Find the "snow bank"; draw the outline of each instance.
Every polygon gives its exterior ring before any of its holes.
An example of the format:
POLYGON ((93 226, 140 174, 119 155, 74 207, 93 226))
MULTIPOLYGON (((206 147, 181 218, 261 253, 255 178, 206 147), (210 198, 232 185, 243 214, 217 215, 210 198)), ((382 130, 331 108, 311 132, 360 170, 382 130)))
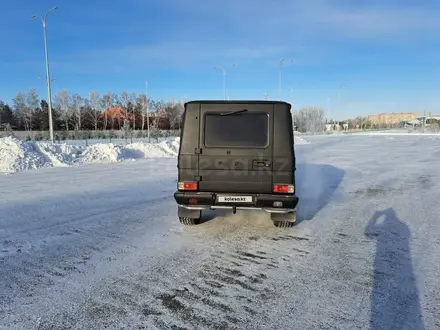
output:
POLYGON ((78 158, 81 154, 83 148, 79 146, 72 145, 66 144, 53 144, 45 142, 38 143, 26 142, 29 144, 34 144, 41 154, 45 157, 47 162, 54 166, 68 166, 76 162, 78 158))
POLYGON ((150 143, 133 143, 128 145, 124 147, 125 158, 130 158, 134 159, 136 158, 159 157, 173 157, 177 156, 180 142, 180 138, 171 138, 173 139, 166 140, 159 143, 154 144, 150 143))
POLYGON ((109 163, 116 162, 122 160, 122 154, 121 147, 113 144, 113 143, 97 144, 89 146, 83 151, 79 160, 80 163, 109 163))
MULTIPOLYGON (((126 160, 130 160, 153 157, 177 157, 179 149, 180 138, 171 138, 159 143, 138 142, 125 145, 120 145, 112 143, 101 143, 85 146, 66 144, 53 144, 46 142, 22 141, 14 137, 8 137, 6 138, 0 138, 0 173, 11 173, 46 167, 51 167, 70 166, 78 164, 97 163, 112 163, 126 160)), ((309 143, 301 137, 295 136, 295 144, 300 145, 309 143)))
POLYGON ((20 141, 18 138, 11 137, 0 138, 0 172, 8 173, 21 171, 34 169, 47 166, 47 162, 44 156, 39 151, 34 144, 20 141))
POLYGON ((297 145, 301 145, 308 144, 311 143, 307 141, 303 138, 298 136, 294 136, 294 143, 297 145))
POLYGON ((174 157, 177 155, 179 146, 179 138, 174 138, 157 143, 152 143, 140 142, 129 144, 125 146, 111 143, 99 143, 88 146, 84 146, 65 144, 53 144, 46 142, 22 141, 15 137, 8 137, 4 138, 0 138, 0 173, 11 173, 47 167, 71 166, 76 164, 97 163, 110 163, 122 161, 129 159, 135 159, 151 157, 174 157))

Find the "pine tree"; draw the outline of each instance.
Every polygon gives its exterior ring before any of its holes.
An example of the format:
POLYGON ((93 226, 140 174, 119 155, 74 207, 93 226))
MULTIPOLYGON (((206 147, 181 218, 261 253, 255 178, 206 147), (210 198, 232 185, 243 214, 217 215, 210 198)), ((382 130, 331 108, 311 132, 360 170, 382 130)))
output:
POLYGON ((15 127, 16 123, 15 117, 13 112, 9 105, 4 103, 3 101, 0 101, 0 129, 3 129, 9 124, 10 127, 15 127))

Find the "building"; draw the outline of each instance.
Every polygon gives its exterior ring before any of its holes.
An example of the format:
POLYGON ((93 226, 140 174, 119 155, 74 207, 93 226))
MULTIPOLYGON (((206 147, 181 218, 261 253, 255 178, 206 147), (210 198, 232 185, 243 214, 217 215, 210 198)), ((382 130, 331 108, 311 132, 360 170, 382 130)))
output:
POLYGON ((417 120, 418 116, 418 113, 391 113, 389 114, 384 114, 370 115, 369 114, 368 119, 372 124, 377 125, 384 124, 388 125, 393 124, 398 124, 402 122, 406 122, 414 120, 417 120))

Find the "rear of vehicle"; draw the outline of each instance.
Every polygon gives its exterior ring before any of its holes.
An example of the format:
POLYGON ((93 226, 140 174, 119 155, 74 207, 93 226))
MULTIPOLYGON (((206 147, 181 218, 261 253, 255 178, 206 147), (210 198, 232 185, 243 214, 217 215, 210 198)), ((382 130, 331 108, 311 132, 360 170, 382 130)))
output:
POLYGON ((179 218, 183 224, 194 224, 200 221, 201 211, 208 209, 229 208, 234 212, 238 209, 261 209, 271 213, 276 226, 295 222, 298 199, 295 193, 295 158, 293 142, 293 130, 289 104, 284 102, 256 101, 200 101, 186 103, 185 108, 178 162, 178 189, 174 196, 179 206, 179 218), (279 220, 284 213, 288 215, 279 220))

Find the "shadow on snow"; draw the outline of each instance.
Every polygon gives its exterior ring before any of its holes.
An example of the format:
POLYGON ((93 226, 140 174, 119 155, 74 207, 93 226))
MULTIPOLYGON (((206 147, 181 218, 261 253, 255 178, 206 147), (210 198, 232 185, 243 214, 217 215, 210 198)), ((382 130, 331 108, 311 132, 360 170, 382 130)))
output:
POLYGON ((365 230, 365 236, 376 241, 376 253, 374 262, 373 279, 371 298, 370 330, 387 329, 425 329, 421 315, 420 301, 411 259, 410 244, 410 231, 407 225, 398 218, 394 209, 390 208, 376 212, 370 220, 365 230))
POLYGON ((339 186, 343 178, 345 173, 343 170, 327 164, 297 164, 296 177, 296 193, 299 199, 297 214, 297 223, 306 220, 312 220, 318 212, 328 205, 335 191, 339 186))

